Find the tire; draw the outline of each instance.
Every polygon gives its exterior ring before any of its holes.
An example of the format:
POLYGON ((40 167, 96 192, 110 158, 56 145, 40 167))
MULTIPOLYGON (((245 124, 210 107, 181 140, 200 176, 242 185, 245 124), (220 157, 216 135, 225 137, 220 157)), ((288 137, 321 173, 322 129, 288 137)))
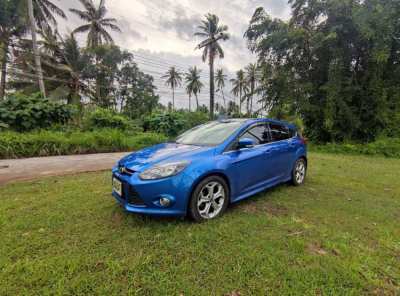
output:
POLYGON ((229 188, 225 180, 221 177, 214 175, 216 176, 210 176, 201 181, 196 187, 193 192, 189 204, 188 211, 191 218, 196 222, 201 222, 209 220, 214 219, 222 215, 225 211, 229 203, 230 194, 229 193, 229 188))
POLYGON ((305 159, 303 158, 299 158, 296 162, 292 171, 292 184, 295 186, 299 186, 303 184, 304 184, 306 176, 307 168, 307 164, 305 159))

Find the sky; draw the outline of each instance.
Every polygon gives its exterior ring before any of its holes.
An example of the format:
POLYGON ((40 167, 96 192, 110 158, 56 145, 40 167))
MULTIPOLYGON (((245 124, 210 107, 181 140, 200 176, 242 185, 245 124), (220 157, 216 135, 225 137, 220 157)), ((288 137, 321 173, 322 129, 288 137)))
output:
MULTIPOLYGON (((208 65, 201 61, 201 50, 195 50, 196 46, 201 40, 193 36, 200 21, 206 13, 210 12, 219 16, 221 24, 229 26, 230 39, 221 44, 225 52, 225 59, 217 60, 215 67, 224 69, 227 73, 229 78, 233 78, 236 71, 245 67, 248 63, 256 61, 256 57, 248 50, 243 35, 256 8, 260 6, 264 7, 271 16, 286 19, 290 17, 290 9, 286 0, 166 0, 106 0, 107 16, 116 18, 123 33, 112 33, 115 43, 134 54, 135 59, 142 71, 154 77, 161 103, 167 104, 171 97, 169 89, 161 78, 170 66, 175 65, 179 70, 184 71, 191 66, 198 66, 202 71, 201 75, 205 86, 200 96, 200 103, 208 105, 209 98, 208 87, 208 65)), ((67 10, 71 8, 84 9, 78 0, 57 0, 53 1, 67 13, 68 20, 59 20, 59 30, 65 33, 70 32, 83 22, 67 10)), ((177 90, 176 101, 177 106, 187 108, 188 100, 183 87, 177 90)), ((225 92, 228 100, 234 98, 230 93, 230 86, 228 82, 225 92)), ((222 104, 222 96, 218 93, 215 100, 222 104)), ((82 35, 79 39, 83 44, 86 36, 82 35)), ((97 4, 99 0, 93 0, 97 4)))

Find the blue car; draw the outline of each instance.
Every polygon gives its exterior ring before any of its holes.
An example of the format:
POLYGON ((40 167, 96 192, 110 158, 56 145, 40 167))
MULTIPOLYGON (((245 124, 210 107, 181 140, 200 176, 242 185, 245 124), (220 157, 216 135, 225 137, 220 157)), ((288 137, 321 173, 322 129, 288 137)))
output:
POLYGON ((182 134, 173 142, 156 145, 133 153, 121 159, 112 170, 112 194, 128 212, 153 215, 172 216, 182 216, 189 215, 198 222, 215 218, 223 214, 229 204, 242 200, 277 184, 290 181, 297 186, 302 184, 306 178, 307 160, 306 144, 294 125, 268 119, 227 119, 229 120, 214 121, 198 126, 182 134))

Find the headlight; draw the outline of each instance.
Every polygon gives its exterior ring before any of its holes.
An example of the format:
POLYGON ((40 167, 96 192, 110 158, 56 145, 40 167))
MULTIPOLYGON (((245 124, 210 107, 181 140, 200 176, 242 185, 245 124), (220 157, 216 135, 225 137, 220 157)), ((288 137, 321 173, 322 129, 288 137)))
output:
POLYGON ((180 162, 168 163, 156 165, 146 170, 139 175, 140 178, 144 180, 152 180, 164 178, 175 175, 179 173, 184 169, 186 168, 189 163, 188 161, 182 161, 180 162))

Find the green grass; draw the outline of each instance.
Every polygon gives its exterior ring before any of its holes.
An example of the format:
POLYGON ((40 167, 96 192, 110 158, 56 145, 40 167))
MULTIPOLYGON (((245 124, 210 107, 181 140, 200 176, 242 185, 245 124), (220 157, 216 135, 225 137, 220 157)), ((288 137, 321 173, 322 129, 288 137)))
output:
POLYGON ((64 131, 55 131, 41 130, 27 133, 7 132, 0 133, 0 159, 58 155, 81 154, 93 153, 110 152, 130 151, 139 149, 165 141, 166 137, 160 134, 152 133, 132 132, 115 129, 99 129, 94 131, 83 131, 75 130, 66 132, 64 131))
POLYGON ((0 188, 0 294, 9 295, 55 294, 84 295, 93 294, 116 295, 124 294, 151 295, 222 295, 239 291, 241 295, 357 295, 365 294, 394 295, 400 294, 400 160, 382 158, 311 153, 307 184, 298 188, 282 185, 231 207, 221 219, 198 225, 183 219, 157 219, 125 213, 110 196, 110 172, 44 179, 39 181, 11 184, 0 188))
POLYGON ((320 145, 311 143, 308 150, 317 152, 338 153, 344 154, 361 155, 378 156, 382 156, 394 158, 400 158, 400 138, 380 138, 375 141, 370 143, 329 143, 320 145))

